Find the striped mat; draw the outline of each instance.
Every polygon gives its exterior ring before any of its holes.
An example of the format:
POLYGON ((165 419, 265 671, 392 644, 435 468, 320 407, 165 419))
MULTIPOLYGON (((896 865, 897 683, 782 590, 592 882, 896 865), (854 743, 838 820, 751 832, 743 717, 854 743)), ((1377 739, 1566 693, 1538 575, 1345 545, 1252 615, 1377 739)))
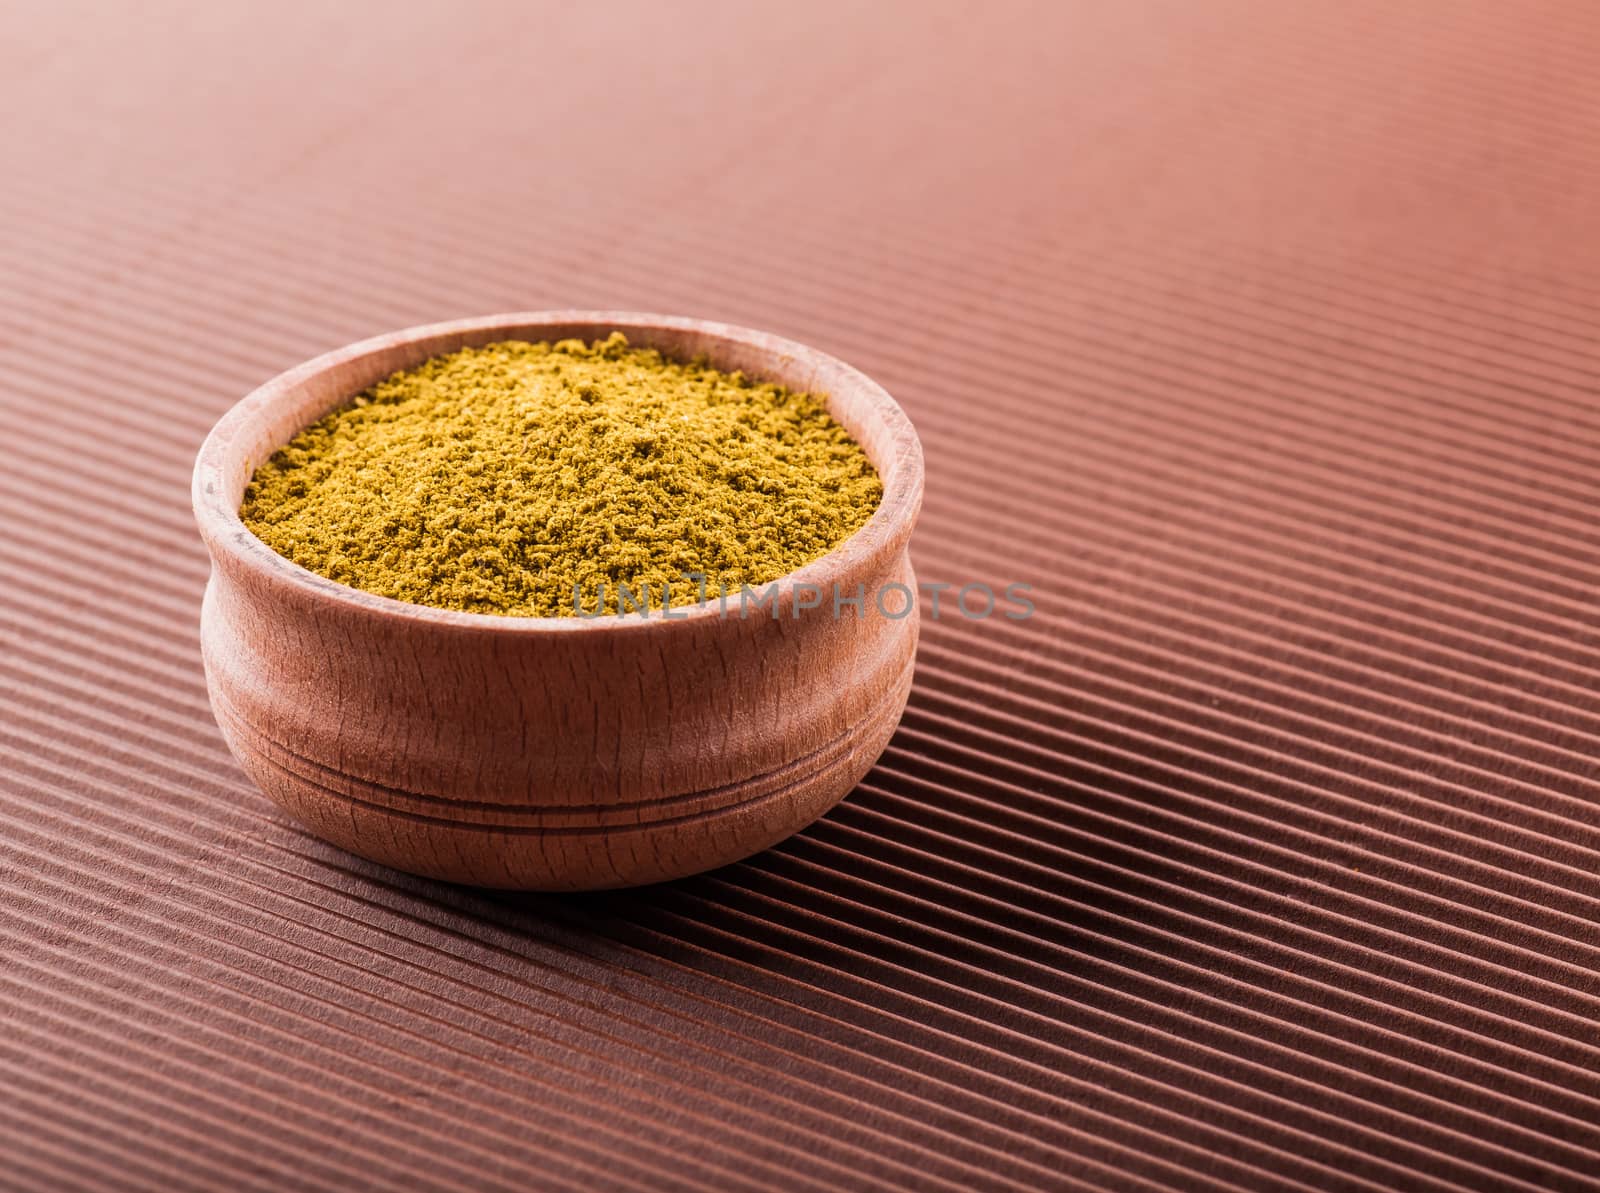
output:
POLYGON ((0 1188, 23 1190, 1570 1190, 1600 1183, 1600 634, 1598 624, 1600 14, 1577 1, 1074 0, 1043 4, 330 5, 9 5, 0 29, 0 1027, 0 1188), (463 315, 553 307, 648 309, 760 326, 842 356, 882 381, 915 420, 927 449, 927 504, 912 552, 923 581, 1031 585, 1032 619, 928 618, 904 726, 863 785, 815 827, 744 864, 656 889, 577 898, 491 894, 408 878, 329 848, 277 814, 230 760, 208 711, 196 637, 206 562, 188 511, 188 469, 208 426, 254 385, 313 354, 380 331, 463 315))

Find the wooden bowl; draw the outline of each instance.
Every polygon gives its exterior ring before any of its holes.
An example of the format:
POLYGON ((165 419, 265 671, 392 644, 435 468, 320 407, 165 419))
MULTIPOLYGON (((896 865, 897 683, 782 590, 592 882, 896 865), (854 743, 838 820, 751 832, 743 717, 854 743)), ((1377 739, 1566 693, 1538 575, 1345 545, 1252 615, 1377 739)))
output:
POLYGON ((611 311, 504 315, 428 326, 374 338, 324 355, 269 381, 225 414, 200 449, 193 480, 194 510, 213 565, 202 608, 201 639, 211 705, 233 755, 269 796, 320 836, 362 857, 425 876, 504 889, 578 890, 651 883, 714 868, 767 848, 819 817, 852 789, 886 747, 908 700, 918 629, 916 584, 907 549, 924 486, 921 447, 909 419, 878 384, 836 359, 776 336, 715 323, 611 311), (591 619, 488 616, 411 604, 349 588, 290 562, 247 531, 237 512, 255 468, 301 429, 380 379, 441 353, 504 339, 599 338, 615 330, 678 359, 704 354, 716 366, 825 396, 830 413, 860 442, 884 481, 882 504, 863 528, 835 550, 784 579, 772 611, 710 601, 661 616, 613 615, 591 619), (813 608, 804 584, 824 594, 813 608))

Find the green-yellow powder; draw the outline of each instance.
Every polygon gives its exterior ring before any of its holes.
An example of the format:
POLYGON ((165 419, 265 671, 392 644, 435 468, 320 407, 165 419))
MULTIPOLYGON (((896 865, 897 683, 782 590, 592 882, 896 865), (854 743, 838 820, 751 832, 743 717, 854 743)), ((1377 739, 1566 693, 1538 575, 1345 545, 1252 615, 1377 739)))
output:
POLYGON ((815 397, 632 347, 617 333, 594 344, 508 341, 440 356, 379 383, 303 431, 256 471, 240 512, 247 527, 277 551, 311 570, 348 585, 409 602, 482 613, 557 617, 583 611, 617 611, 621 583, 659 609, 665 589, 675 607, 700 600, 700 584, 684 575, 701 573, 710 591, 768 584, 832 549, 867 521, 881 498, 881 481, 863 452, 815 397))

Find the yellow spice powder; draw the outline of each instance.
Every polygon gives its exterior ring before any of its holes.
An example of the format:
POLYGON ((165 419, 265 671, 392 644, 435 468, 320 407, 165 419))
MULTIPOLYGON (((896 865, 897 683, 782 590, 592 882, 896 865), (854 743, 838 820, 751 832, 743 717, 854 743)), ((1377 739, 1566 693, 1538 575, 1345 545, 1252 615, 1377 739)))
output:
POLYGON ((659 608, 666 591, 675 607, 698 601, 700 586, 685 574, 703 574, 710 591, 768 584, 832 549, 866 522, 882 497, 880 480, 861 449, 813 396, 633 347, 617 332, 605 341, 505 342, 455 352, 395 374, 304 430, 256 471, 240 513, 247 527, 282 555, 333 580, 400 600, 471 612, 540 616, 617 611, 619 584, 659 608))

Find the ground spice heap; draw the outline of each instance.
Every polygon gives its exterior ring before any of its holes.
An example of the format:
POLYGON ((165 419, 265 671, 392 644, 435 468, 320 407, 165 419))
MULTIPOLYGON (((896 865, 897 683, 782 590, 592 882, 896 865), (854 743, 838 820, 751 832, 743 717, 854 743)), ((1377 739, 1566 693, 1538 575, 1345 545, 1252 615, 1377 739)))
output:
POLYGON ((381 382, 303 431, 256 471, 240 509, 245 526, 277 551, 312 571, 355 587, 413 603, 483 613, 555 617, 584 612, 617 611, 618 584, 649 589, 651 606, 693 604, 701 593, 685 573, 704 573, 711 593, 770 583, 832 549, 867 521, 881 498, 881 481, 863 452, 813 396, 630 347, 621 333, 601 342, 502 342, 440 356, 381 382))

